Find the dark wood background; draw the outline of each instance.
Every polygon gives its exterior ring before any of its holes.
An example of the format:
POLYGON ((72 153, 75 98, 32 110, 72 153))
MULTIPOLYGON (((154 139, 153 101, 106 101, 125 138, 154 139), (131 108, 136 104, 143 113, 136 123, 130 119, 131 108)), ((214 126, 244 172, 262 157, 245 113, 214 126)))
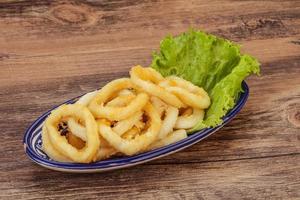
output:
POLYGON ((194 1, 172 0, 167 1, 153 0, 127 1, 123 0, 79 1, 21 0, 0 0, 0 183, 0 199, 81 199, 85 198, 120 199, 300 199, 300 1, 295 0, 265 1, 250 0, 194 1), (151 60, 151 53, 158 49, 160 40, 167 34, 176 34, 186 31, 190 27, 199 28, 242 44, 244 51, 257 57, 262 65, 261 77, 251 76, 247 81, 250 87, 250 98, 241 112, 232 122, 212 136, 197 144, 176 154, 142 165, 127 169, 97 174, 68 174, 47 170, 31 162, 24 154, 22 140, 25 129, 40 115, 55 105, 68 99, 102 86, 109 80, 128 75, 128 69, 136 64, 149 65, 151 60))

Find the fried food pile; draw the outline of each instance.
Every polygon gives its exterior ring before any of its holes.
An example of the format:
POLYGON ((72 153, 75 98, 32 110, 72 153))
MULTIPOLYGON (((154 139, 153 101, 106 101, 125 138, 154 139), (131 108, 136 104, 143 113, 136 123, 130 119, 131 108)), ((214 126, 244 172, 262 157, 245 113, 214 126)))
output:
POLYGON ((115 156, 123 155, 128 156, 151 150, 165 146, 183 139, 187 137, 186 131, 194 127, 197 123, 203 119, 205 113, 204 110, 210 106, 210 99, 206 91, 179 77, 171 76, 165 78, 158 72, 151 68, 145 68, 140 66, 136 66, 130 69, 130 78, 123 78, 111 81, 101 89, 87 94, 81 97, 76 103, 72 104, 63 105, 52 111, 44 123, 42 137, 43 149, 48 156, 55 161, 66 162, 88 163, 106 159, 115 156))

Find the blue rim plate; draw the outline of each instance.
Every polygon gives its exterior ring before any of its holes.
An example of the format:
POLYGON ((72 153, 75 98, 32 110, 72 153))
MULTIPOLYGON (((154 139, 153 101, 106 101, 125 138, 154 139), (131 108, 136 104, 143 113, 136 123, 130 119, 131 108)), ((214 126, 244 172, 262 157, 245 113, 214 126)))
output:
MULTIPOLYGON (((26 131, 23 140, 24 148, 25 152, 32 161, 44 167, 54 170, 68 172, 88 173, 89 172, 99 172, 123 168, 132 166, 150 161, 173 153, 188 147, 202 140, 218 130, 226 124, 237 115, 237 114, 242 108, 246 102, 249 94, 249 89, 246 82, 242 82, 243 93, 242 91, 237 102, 233 109, 230 110, 223 118, 223 123, 217 127, 211 128, 207 128, 189 135, 188 137, 182 140, 172 144, 151 151, 128 157, 115 158, 107 160, 101 161, 96 162, 88 164, 69 163, 57 162, 52 160, 43 152, 42 147, 42 142, 41 138, 42 126, 44 121, 51 112, 56 107, 48 111, 38 118, 26 131)), ((70 100, 64 103, 73 103, 78 97, 70 100)))

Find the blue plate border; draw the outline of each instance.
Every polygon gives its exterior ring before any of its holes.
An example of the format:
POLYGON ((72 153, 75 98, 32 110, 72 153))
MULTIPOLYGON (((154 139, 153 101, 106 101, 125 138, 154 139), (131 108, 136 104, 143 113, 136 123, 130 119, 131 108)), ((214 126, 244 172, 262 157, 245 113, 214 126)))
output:
MULTIPOLYGON (((229 122, 242 108, 245 104, 247 100, 249 93, 249 89, 245 81, 243 81, 242 86, 243 92, 241 93, 237 102, 233 109, 230 110, 223 118, 223 123, 217 127, 211 128, 207 128, 189 135, 188 137, 182 140, 172 144, 151 151, 128 157, 116 158, 111 159, 88 164, 71 163, 67 163, 59 162, 47 159, 42 157, 35 152, 34 149, 35 148, 31 142, 35 131, 47 117, 53 109, 57 108, 57 106, 48 111, 42 115, 35 121, 34 121, 26 131, 24 135, 23 141, 25 152, 32 161, 43 166, 56 170, 66 171, 73 172, 71 171, 77 172, 81 171, 85 172, 98 170, 101 171, 109 170, 127 167, 135 165, 149 161, 178 151, 188 147, 196 143, 205 138, 219 129, 229 122)), ((65 104, 73 103, 79 97, 77 97, 62 103, 65 104)))

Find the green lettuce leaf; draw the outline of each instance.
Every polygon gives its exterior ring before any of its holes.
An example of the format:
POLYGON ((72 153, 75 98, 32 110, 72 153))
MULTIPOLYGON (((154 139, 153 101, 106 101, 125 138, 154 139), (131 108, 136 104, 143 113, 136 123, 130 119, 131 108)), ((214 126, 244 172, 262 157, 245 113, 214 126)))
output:
POLYGON ((204 88, 208 93, 212 101, 211 105, 207 110, 204 120, 202 120, 190 131, 194 131, 209 127, 214 127, 222 123, 222 118, 230 109, 234 107, 236 101, 241 91, 242 91, 241 84, 244 79, 252 73, 259 74, 260 70, 258 61, 254 58, 246 54, 242 55, 239 46, 227 40, 199 31, 191 30, 176 37, 168 36, 162 40, 160 46, 160 52, 154 53, 151 66, 158 71, 164 76, 175 75, 190 81, 196 85, 204 88))

